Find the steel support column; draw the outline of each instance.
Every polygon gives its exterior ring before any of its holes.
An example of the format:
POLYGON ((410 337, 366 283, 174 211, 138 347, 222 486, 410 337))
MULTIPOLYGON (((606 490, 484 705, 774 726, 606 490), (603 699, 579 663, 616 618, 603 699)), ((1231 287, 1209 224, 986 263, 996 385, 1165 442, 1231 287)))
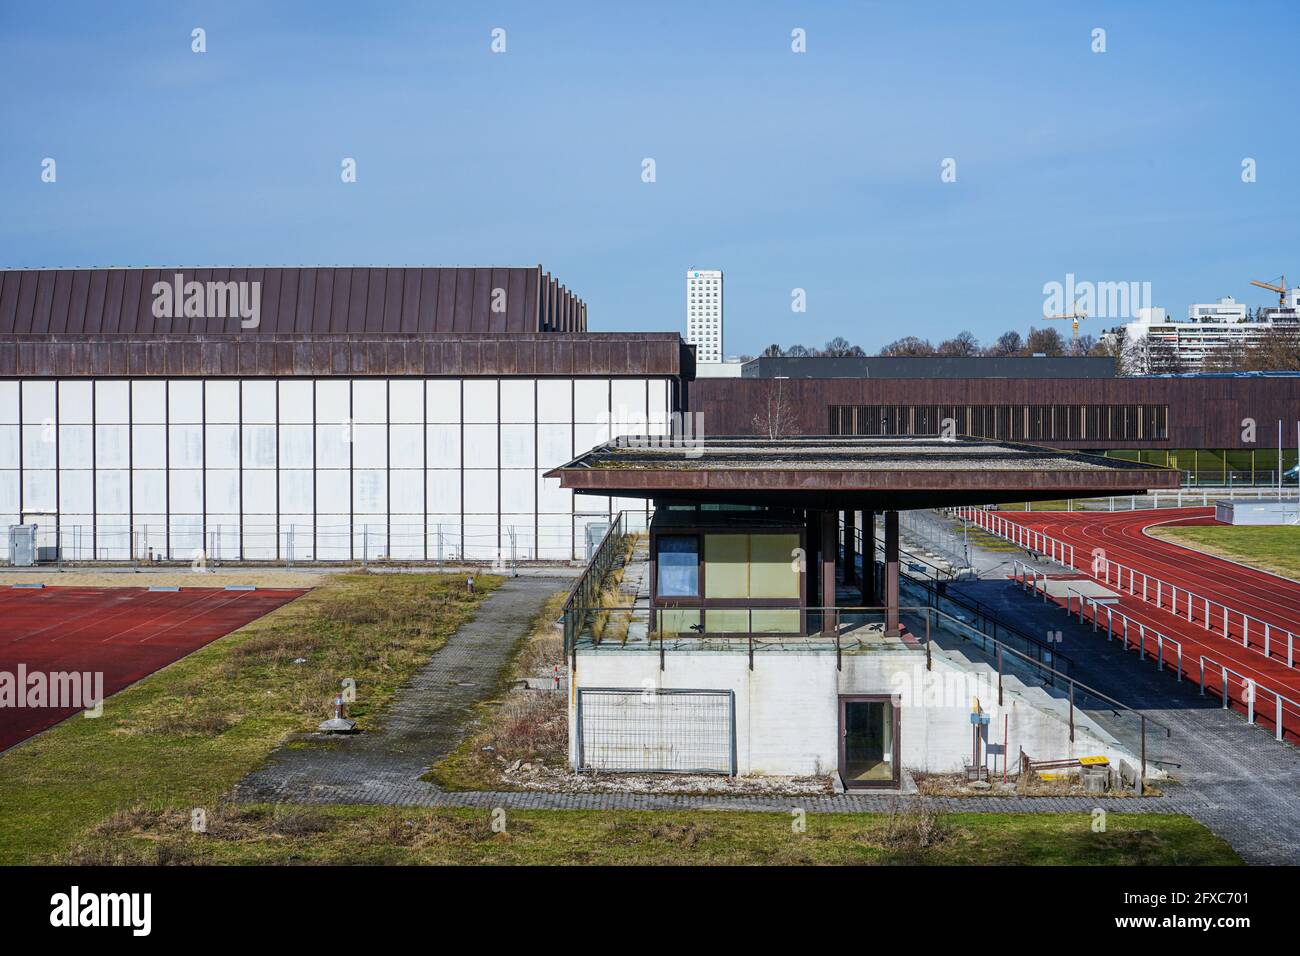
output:
POLYGON ((826 510, 820 513, 821 538, 820 571, 821 584, 822 628, 823 633, 834 633, 837 629, 837 623, 834 611, 836 604, 836 563, 838 548, 838 511, 826 510))
POLYGON ((844 566, 844 582, 846 586, 854 584, 857 580, 856 569, 856 511, 849 510, 844 513, 844 540, 843 544, 844 566))
POLYGON ((885 589, 884 602, 886 609, 886 636, 896 636, 900 635, 899 620, 899 525, 898 512, 894 510, 885 511, 885 576, 884 585, 885 589))
POLYGON ((862 511, 863 557, 863 570, 862 581, 864 606, 874 607, 881 603, 877 594, 875 572, 876 548, 875 541, 875 511, 862 511))

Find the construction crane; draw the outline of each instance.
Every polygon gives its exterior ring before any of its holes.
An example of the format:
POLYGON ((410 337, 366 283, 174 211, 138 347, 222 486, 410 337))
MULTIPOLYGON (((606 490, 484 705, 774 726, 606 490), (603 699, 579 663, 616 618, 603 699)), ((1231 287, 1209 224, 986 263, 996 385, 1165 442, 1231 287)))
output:
POLYGON ((1275 284, 1252 280, 1250 284, 1254 286, 1278 293, 1279 297, 1279 307, 1286 310, 1286 293, 1288 290, 1284 275, 1279 277, 1279 284, 1275 284))
POLYGON ((1079 310, 1078 301, 1075 304, 1075 311, 1065 314, 1061 314, 1045 315, 1045 318, 1053 320, 1072 320, 1072 328, 1073 332, 1072 339, 1073 344, 1077 345, 1079 336, 1080 322, 1088 317, 1086 312, 1079 310))

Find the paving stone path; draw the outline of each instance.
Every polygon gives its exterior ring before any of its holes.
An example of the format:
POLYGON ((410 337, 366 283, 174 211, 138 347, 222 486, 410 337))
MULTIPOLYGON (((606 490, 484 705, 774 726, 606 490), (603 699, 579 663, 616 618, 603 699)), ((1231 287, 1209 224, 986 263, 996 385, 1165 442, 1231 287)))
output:
POLYGON ((495 689, 499 672, 518 640, 525 635, 547 598, 571 585, 571 579, 524 576, 509 579, 483 600, 474 617, 462 625, 398 694, 386 712, 381 732, 294 742, 275 751, 267 764, 244 779, 236 788, 236 798, 245 801, 281 800, 290 802, 311 799, 318 794, 347 794, 340 802, 392 802, 384 799, 412 784, 436 761, 452 751, 461 739, 472 705, 495 689))

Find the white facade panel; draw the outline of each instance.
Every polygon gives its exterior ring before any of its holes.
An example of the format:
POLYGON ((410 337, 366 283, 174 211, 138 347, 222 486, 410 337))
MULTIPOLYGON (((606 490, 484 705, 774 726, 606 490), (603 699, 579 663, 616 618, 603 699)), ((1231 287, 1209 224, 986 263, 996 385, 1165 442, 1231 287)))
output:
POLYGON ((272 380, 245 380, 241 383, 242 391, 242 421, 246 424, 275 424, 277 415, 277 395, 276 382, 272 380))
POLYGON ((210 424, 206 426, 203 452, 205 456, 204 462, 208 468, 219 469, 239 468, 240 464, 240 426, 236 424, 210 424))
POLYGON ((56 410, 55 392, 56 388, 54 381, 29 380, 21 382, 22 420, 24 424, 54 423, 56 410))
POLYGON ((430 469, 427 473, 427 509, 431 517, 435 514, 448 515, 455 515, 458 522, 461 509, 461 474, 459 470, 443 469, 430 469))
POLYGON ((201 424, 169 424, 168 429, 168 463, 170 468, 177 469, 202 468, 204 464, 204 430, 201 424))
POLYGON ((167 384, 168 399, 166 409, 169 423, 173 425, 182 424, 201 424, 204 420, 203 415, 204 395, 203 382, 195 380, 170 380, 167 384))
POLYGON ((538 459, 537 464, 539 468, 548 469, 563 465, 574 458, 573 445, 573 426, 570 422, 562 424, 541 424, 537 426, 538 459))
POLYGON ((58 391, 59 413, 59 425, 92 424, 94 404, 92 398, 93 383, 89 380, 60 381, 58 391))
POLYGON ((20 425, 0 425, 0 469, 17 469, 20 464, 20 425))
POLYGON ((278 417, 281 424, 312 425, 315 419, 314 400, 315 386, 311 380, 284 379, 278 382, 278 417))
MULTIPOLYGON (((161 552, 170 533, 172 557, 185 561, 196 548, 217 549, 226 560, 287 558, 288 529, 294 528, 296 560, 359 558, 363 540, 374 557, 429 558, 491 560, 513 547, 515 560, 570 559, 587 520, 608 520, 609 498, 574 495, 541 475, 609 437, 635 427, 671 393, 662 379, 400 379, 38 380, 0 383, 0 440, 0 517, 18 521, 24 511, 49 525, 57 505, 67 534, 100 534, 116 524, 119 544, 103 546, 124 560, 131 552, 131 528, 136 534, 135 554, 145 557, 145 537, 161 552)), ((645 514, 642 499, 619 499, 612 505, 645 514)))
POLYGON ((167 423, 168 401, 168 387, 166 382, 155 380, 135 380, 130 383, 131 399, 131 423, 136 424, 163 424, 167 423))
POLYGON ((316 384, 315 409, 315 421, 320 425, 327 423, 338 425, 348 422, 352 418, 351 405, 351 393, 350 382, 346 380, 318 380, 316 384))
POLYGON ((20 382, 12 381, 0 381, 0 425, 15 425, 20 423, 19 417, 20 399, 20 382))
POLYGON ((240 392, 238 380, 218 379, 220 380, 206 380, 203 404, 203 421, 212 424, 237 424, 240 420, 240 392))
POLYGON ((465 424, 463 428, 463 448, 464 464, 467 469, 480 468, 496 468, 498 464, 498 426, 494 424, 465 424))
POLYGON ((95 424, 112 424, 121 425, 130 423, 130 382, 123 380, 98 380, 94 383, 95 424))
POLYGON ((61 471, 59 475, 59 509, 61 514, 76 514, 85 515, 94 512, 94 472, 87 470, 82 471, 61 471))
POLYGON ((139 469, 166 468, 168 464, 167 442, 168 444, 167 428, 166 424, 134 424, 132 428, 132 467, 139 469))
POLYGON ((393 379, 388 382, 389 392, 389 421, 393 423, 406 424, 422 424, 424 420, 424 401, 425 389, 424 382, 419 379, 393 379))
POLYGON ((352 401, 353 405, 352 418, 354 422, 371 424, 387 422, 387 413, 388 393, 386 380, 365 379, 352 381, 352 401))
POLYGON ((426 382, 426 399, 427 403, 426 422, 433 424, 458 424, 461 420, 461 381, 457 379, 434 379, 426 382))
POLYGON ((535 399, 535 382, 531 379, 501 379, 500 384, 500 404, 501 414, 500 421, 504 423, 531 424, 536 420, 535 399))
POLYGON ((423 468, 425 451, 424 444, 424 428, 422 424, 409 423, 389 425, 389 467, 396 469, 423 468))
POLYGON ((314 497, 314 472, 308 469, 299 470, 283 470, 279 472, 280 494, 280 509, 282 513, 309 515, 315 510, 314 497))
POLYGON ((277 464, 277 430, 275 424, 255 423, 245 423, 242 429, 243 468, 248 469, 274 469, 277 464))
POLYGON ((501 424, 500 429, 500 465, 502 469, 519 468, 527 468, 531 469, 536 467, 535 431, 536 425, 531 424, 501 424))
POLYGON ((275 471, 266 470, 246 470, 243 475, 243 490, 242 511, 247 516, 268 516, 273 518, 277 510, 277 484, 275 471))
POLYGON ((111 424, 96 424, 95 429, 95 462, 97 469, 130 468, 130 426, 126 424, 113 423, 111 424))
POLYGON ((367 423, 355 423, 352 430, 352 464, 355 469, 387 468, 387 425, 367 423))
POLYGON ((340 514, 347 515, 350 511, 351 493, 351 475, 348 471, 338 470, 317 470, 316 475, 316 510, 318 514, 340 514))
POLYGON ((471 469, 467 468, 464 473, 464 484, 463 491, 464 501, 463 512, 467 515, 481 516, 486 515, 495 516, 498 510, 498 472, 494 469, 471 469))
POLYGON ((94 444, 93 437, 93 426, 89 424, 79 424, 67 425, 61 424, 59 428, 59 468, 64 469, 89 469, 93 467, 94 444))
POLYGON ((42 469, 54 468, 56 463, 56 448, 55 437, 56 431, 51 418, 44 424, 24 424, 22 428, 23 468, 42 469))
POLYGON ((423 519, 425 488, 423 469, 395 469, 390 472, 390 508, 393 513, 407 515, 418 514, 422 523, 423 519))
POLYGON ((279 451, 280 468, 312 468, 314 459, 313 425, 296 423, 294 424, 281 424, 278 429, 279 451))
POLYGON ((533 469, 503 469, 500 473, 500 509, 502 513, 532 513, 536 511, 536 483, 533 469))
POLYGON ((427 428, 427 465, 430 469, 459 468, 461 464, 461 427, 457 424, 429 424, 427 428))
MULTIPOLYGON (((101 516, 121 516, 123 523, 130 512, 132 499, 131 473, 124 469, 113 469, 95 471, 95 512, 101 516)), ((157 476, 156 490, 160 493, 158 498, 152 500, 160 503, 165 501, 165 490, 161 481, 162 472, 144 472, 136 474, 157 476)))
POLYGON ((466 379, 463 383, 463 396, 464 422, 495 424, 498 420, 498 384, 496 379, 466 379))
POLYGON ((570 424, 573 420, 573 381, 569 379, 542 379, 537 382, 537 419, 539 423, 554 424, 570 424))
POLYGON ((610 381, 605 379, 595 379, 591 380, 580 379, 573 381, 574 391, 574 420, 583 423, 608 423, 610 415, 610 381))

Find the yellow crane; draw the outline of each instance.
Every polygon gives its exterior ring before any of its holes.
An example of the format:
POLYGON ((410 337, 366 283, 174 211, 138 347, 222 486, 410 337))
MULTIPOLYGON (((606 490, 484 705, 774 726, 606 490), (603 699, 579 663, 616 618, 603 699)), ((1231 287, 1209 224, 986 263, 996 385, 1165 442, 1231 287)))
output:
POLYGON ((1251 280, 1251 285, 1278 293, 1279 297, 1279 308, 1286 309, 1286 293, 1288 290, 1284 275, 1279 277, 1279 284, 1275 284, 1263 282, 1256 280, 1251 280))
POLYGON ((1079 310, 1077 301, 1074 306, 1076 311, 1070 313, 1062 314, 1045 315, 1045 318, 1053 320, 1072 320, 1072 341, 1076 346, 1079 337, 1080 321, 1084 320, 1088 317, 1086 312, 1079 310))

